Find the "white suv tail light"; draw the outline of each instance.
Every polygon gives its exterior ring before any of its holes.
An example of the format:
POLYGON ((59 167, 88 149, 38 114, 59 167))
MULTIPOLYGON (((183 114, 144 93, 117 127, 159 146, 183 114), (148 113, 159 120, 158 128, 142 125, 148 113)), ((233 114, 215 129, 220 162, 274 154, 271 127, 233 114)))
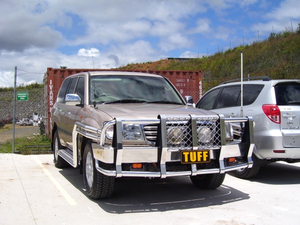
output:
POLYGON ((279 107, 275 104, 265 104, 261 106, 263 107, 262 108, 265 114, 271 121, 275 123, 280 124, 281 120, 280 111, 279 107))

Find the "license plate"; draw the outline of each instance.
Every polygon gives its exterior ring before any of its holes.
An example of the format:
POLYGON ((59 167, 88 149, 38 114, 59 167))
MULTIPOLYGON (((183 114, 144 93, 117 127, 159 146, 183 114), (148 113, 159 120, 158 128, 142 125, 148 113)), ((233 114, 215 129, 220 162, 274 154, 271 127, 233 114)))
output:
POLYGON ((181 163, 184 164, 205 163, 211 162, 210 161, 210 151, 208 150, 193 150, 191 151, 181 151, 181 163))

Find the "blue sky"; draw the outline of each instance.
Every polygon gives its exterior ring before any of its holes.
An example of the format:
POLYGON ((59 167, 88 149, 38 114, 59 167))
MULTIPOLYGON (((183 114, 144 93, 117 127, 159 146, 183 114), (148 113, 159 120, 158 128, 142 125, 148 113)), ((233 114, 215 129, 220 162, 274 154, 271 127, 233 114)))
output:
POLYGON ((269 37, 271 32, 295 31, 300 23, 300 0, 294 0, 136 0, 92 0, 78 1, 66 0, 62 1, 54 0, 0 0, 0 87, 13 86, 14 70, 16 65, 18 69, 17 85, 26 84, 32 82, 42 83, 44 74, 48 67, 58 68, 63 65, 72 68, 93 68, 106 69, 115 68, 129 64, 160 60, 169 57, 202 57, 242 45, 251 44, 256 41, 262 41, 269 37))

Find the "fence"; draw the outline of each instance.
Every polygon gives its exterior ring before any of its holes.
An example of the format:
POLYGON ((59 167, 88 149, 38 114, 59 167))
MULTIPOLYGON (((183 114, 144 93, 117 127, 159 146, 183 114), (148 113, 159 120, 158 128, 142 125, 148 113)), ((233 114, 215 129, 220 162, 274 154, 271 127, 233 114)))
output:
MULTIPOLYGON (((45 114, 44 89, 42 88, 37 88, 28 90, 23 89, 19 91, 27 94, 28 99, 20 99, 16 101, 16 110, 15 114, 16 124, 23 126, 27 126, 32 125, 36 126, 41 125, 41 132, 45 133, 43 126, 45 114)), ((13 117, 13 90, 9 91, 0 91, 0 124, 12 123, 13 117)), ((19 92, 17 88, 17 93, 19 92)))
MULTIPOLYGON (((14 109, 13 111, 14 103, 14 92, 12 88, 4 89, 0 89, 0 118, 1 138, 0 142, 3 144, 8 141, 12 141, 12 152, 17 152, 21 150, 15 148, 15 138, 31 137, 35 134, 45 134, 45 114, 44 89, 40 84, 41 88, 33 88, 27 89, 23 87, 19 88, 16 88, 16 97, 15 120, 15 129, 9 130, 12 128, 14 109), (7 124, 8 124, 6 128, 2 128, 7 124)), ((26 152, 32 152, 29 147, 26 152)), ((22 149, 22 154, 24 154, 23 150, 26 150, 22 149)))

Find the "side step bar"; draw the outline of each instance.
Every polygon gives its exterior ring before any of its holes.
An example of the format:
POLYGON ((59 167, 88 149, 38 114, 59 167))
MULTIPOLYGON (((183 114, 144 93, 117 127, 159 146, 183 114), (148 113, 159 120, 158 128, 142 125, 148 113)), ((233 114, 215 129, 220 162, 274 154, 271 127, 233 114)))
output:
POLYGON ((74 164, 73 157, 73 152, 71 150, 67 149, 60 149, 58 155, 59 153, 60 158, 61 157, 68 163, 75 168, 77 166, 74 164))

